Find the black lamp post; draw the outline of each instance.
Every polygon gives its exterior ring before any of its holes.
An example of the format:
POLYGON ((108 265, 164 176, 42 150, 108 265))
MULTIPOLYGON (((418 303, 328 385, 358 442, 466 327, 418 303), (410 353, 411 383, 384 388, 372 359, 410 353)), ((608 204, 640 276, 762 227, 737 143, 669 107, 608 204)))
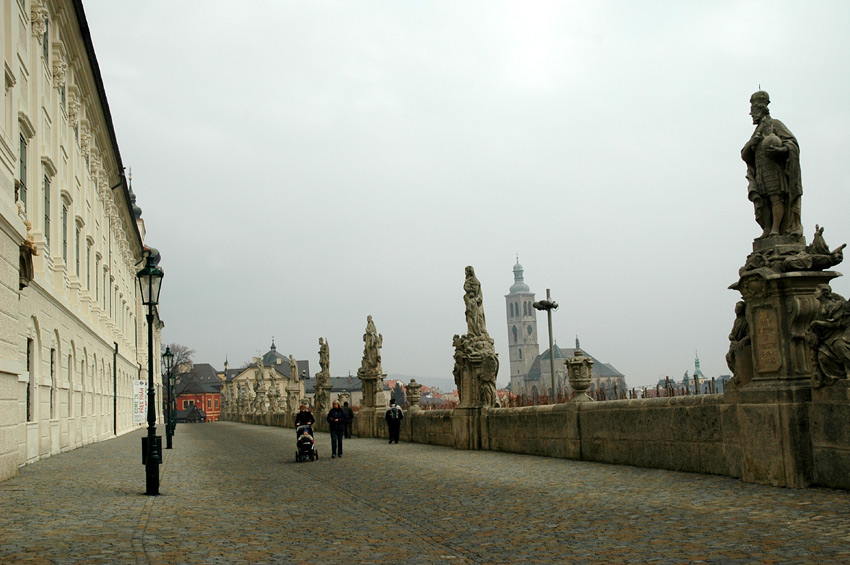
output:
POLYGON ((172 444, 173 430, 171 426, 172 420, 172 386, 171 388, 173 360, 174 356, 169 347, 167 346, 163 356, 166 372, 163 376, 163 390, 167 392, 166 396, 165 405, 166 435, 166 449, 172 449, 172 444))
POLYGON ((170 428, 170 435, 168 439, 168 448, 171 448, 172 443, 172 439, 176 431, 176 417, 177 409, 175 385, 176 379, 173 368, 169 376, 169 383, 170 413, 170 419, 168 423, 170 428))
POLYGON ((551 381, 552 387, 552 404, 557 404, 557 396, 555 372, 554 367, 554 356, 552 330, 552 311, 558 309, 558 303, 551 300, 550 293, 550 289, 546 289, 547 300, 535 301, 531 306, 540 311, 546 311, 548 316, 549 349, 551 381))
POLYGON ((159 470, 158 466, 161 462, 161 436, 156 436, 156 412, 154 380, 153 335, 154 312, 158 303, 162 280, 164 273, 158 266, 161 256, 155 248, 147 248, 146 264, 144 268, 137 273, 143 303, 148 309, 146 317, 148 329, 148 434, 143 438, 143 459, 146 469, 146 495, 159 495, 159 470))

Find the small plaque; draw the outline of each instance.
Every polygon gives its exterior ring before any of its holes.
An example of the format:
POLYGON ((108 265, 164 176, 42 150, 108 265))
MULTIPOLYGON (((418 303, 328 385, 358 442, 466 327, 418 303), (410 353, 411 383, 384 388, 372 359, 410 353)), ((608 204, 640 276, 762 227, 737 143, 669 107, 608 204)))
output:
POLYGON ((757 367, 760 373, 778 371, 782 365, 781 354, 779 346, 779 333, 775 309, 771 307, 755 309, 754 316, 755 320, 754 337, 757 367))

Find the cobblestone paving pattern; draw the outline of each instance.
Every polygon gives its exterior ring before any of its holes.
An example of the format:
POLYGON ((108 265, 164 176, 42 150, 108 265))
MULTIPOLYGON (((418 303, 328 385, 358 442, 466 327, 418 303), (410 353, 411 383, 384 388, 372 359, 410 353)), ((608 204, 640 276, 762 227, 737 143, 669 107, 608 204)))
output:
POLYGON ((820 489, 792 490, 748 484, 728 478, 490 452, 457 451, 449 448, 354 438, 345 442, 343 458, 331 460, 329 435, 317 434, 321 458, 314 462, 294 463, 294 432, 286 429, 221 422, 181 425, 161 468, 161 496, 144 496, 145 475, 141 460, 141 430, 21 468, 19 476, 0 484, 0 563, 329 563, 333 562, 496 563, 555 563, 645 562, 656 563, 850 563, 850 492, 820 489))

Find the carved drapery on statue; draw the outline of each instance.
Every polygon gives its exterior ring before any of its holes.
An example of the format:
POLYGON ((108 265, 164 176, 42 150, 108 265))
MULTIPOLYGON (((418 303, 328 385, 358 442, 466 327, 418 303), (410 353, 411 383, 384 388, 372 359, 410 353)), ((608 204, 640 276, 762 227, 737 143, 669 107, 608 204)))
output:
POLYGON ((364 351, 361 366, 358 370, 357 375, 361 382, 363 397, 362 403, 363 407, 380 407, 388 405, 386 396, 383 392, 383 381, 386 376, 382 371, 380 350, 382 346, 382 334, 378 334, 371 315, 368 315, 366 329, 363 336, 364 344, 364 351))
POLYGON ((726 357, 726 361, 732 375, 730 383, 734 386, 744 384, 752 379, 752 356, 751 339, 749 333, 749 326, 746 316, 746 302, 742 300, 736 304, 735 311, 736 317, 731 331, 728 338, 730 343, 726 357))
POLYGON ((464 335, 455 335, 453 339, 455 364, 453 372, 459 395, 459 407, 493 407, 497 404, 496 383, 499 366, 498 356, 495 352, 494 342, 487 332, 483 304, 483 297, 480 283, 475 275, 473 267, 467 266, 465 272, 466 278, 463 286, 465 311, 468 333, 464 335))
POLYGON ((812 350, 814 368, 813 385, 817 388, 840 379, 850 378, 850 303, 842 297, 832 291, 828 284, 818 285, 815 294, 819 306, 816 318, 809 326, 806 333, 807 341, 812 350))

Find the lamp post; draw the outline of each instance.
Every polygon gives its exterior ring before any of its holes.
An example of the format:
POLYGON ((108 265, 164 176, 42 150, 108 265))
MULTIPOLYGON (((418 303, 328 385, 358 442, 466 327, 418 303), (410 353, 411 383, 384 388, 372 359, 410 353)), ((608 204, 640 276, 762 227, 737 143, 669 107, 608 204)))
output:
POLYGON ((159 495, 159 470, 158 466, 161 462, 161 436, 156 436, 156 412, 154 379, 153 334, 154 313, 158 303, 162 280, 164 273, 158 266, 161 256, 155 248, 146 248, 146 266, 137 273, 143 304, 147 309, 146 319, 148 328, 148 397, 147 401, 148 415, 148 435, 143 438, 143 459, 146 469, 146 495, 159 495))
POLYGON ((172 439, 173 435, 172 422, 172 388, 171 383, 173 378, 172 376, 173 360, 174 356, 168 345, 163 355, 166 373, 163 377, 163 388, 167 392, 165 405, 166 405, 165 413, 166 429, 166 449, 172 449, 172 439))
POLYGON ((169 376, 169 394, 171 410, 170 411, 170 419, 168 423, 170 426, 170 433, 171 435, 168 439, 168 448, 171 448, 172 439, 176 431, 176 415, 177 411, 176 394, 175 383, 176 385, 176 379, 173 369, 169 376))
POLYGON ((546 300, 540 301, 536 301, 532 304, 534 308, 541 311, 546 310, 548 317, 549 351, 550 357, 550 371, 552 386, 552 404, 557 403, 557 392, 555 384, 554 359, 552 327, 552 310, 557 310, 558 304, 550 299, 550 289, 546 288, 546 300))

